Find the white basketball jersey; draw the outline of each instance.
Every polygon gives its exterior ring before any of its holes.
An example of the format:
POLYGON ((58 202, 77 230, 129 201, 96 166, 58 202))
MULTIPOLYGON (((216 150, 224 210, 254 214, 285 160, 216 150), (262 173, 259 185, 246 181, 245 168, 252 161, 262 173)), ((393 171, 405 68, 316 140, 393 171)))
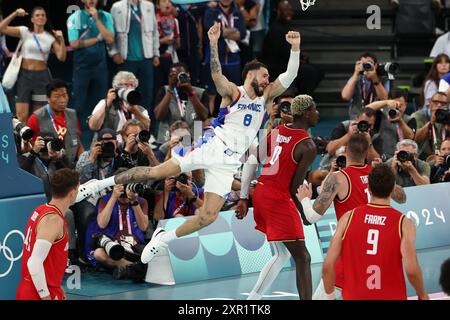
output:
POLYGON ((265 100, 263 96, 250 99, 243 86, 238 87, 239 93, 239 97, 228 106, 221 108, 218 116, 212 123, 215 133, 231 150, 242 154, 246 152, 250 145, 255 139, 267 113, 265 107, 265 100))

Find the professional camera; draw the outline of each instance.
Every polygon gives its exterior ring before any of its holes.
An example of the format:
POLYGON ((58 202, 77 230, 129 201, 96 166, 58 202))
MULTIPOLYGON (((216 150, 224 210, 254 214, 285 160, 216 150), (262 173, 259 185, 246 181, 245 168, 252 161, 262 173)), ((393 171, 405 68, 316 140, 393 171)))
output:
POLYGON ((189 83, 191 80, 188 73, 184 72, 181 72, 177 74, 177 78, 180 83, 180 84, 185 83, 189 83))
POLYGON ((152 194, 152 190, 148 185, 141 183, 130 183, 132 184, 125 185, 125 189, 127 189, 134 193, 136 193, 141 197, 147 198, 148 196, 152 194))
MULTIPOLYGON (((189 184, 188 183, 189 177, 184 173, 183 173, 179 175, 180 176, 174 178, 175 182, 177 182, 177 181, 185 185, 189 184)), ((178 189, 175 184, 175 186, 172 188, 172 192, 174 192, 178 191, 178 189)))
POLYGON ((397 117, 400 113, 399 110, 395 109, 389 109, 388 114, 389 118, 393 119, 397 117))
POLYGON ((136 105, 140 104, 141 100, 141 96, 140 92, 134 89, 128 88, 121 88, 117 90, 116 91, 117 98, 113 100, 113 105, 116 109, 120 107, 120 102, 123 101, 131 105, 136 105))
POLYGON ((314 136, 312 139, 315 144, 317 149, 317 153, 322 155, 326 153, 327 152, 326 149, 328 143, 327 139, 321 136, 314 136))
POLYGON ((389 80, 395 80, 395 76, 399 73, 400 69, 400 65, 398 63, 392 62, 386 62, 388 63, 379 64, 377 71, 378 76, 382 77, 383 76, 387 76, 389 80))
POLYGON ((148 140, 149 142, 151 136, 150 132, 146 130, 143 130, 139 132, 139 133, 136 137, 136 141, 137 143, 141 142, 144 143, 148 143, 148 140))
POLYGON ((43 139, 45 143, 45 146, 40 150, 43 152, 48 152, 49 148, 50 149, 55 152, 57 152, 61 151, 64 147, 63 141, 61 139, 57 138, 44 137, 43 139))
POLYGON ((345 155, 341 155, 336 158, 336 164, 339 169, 342 169, 346 167, 346 157, 345 155))
POLYGON ((98 248, 103 248, 106 252, 108 256, 112 259, 117 261, 122 259, 124 257, 125 251, 124 247, 111 239, 111 238, 101 233, 97 233, 93 235, 92 235, 90 244, 92 249, 94 250, 98 248))
POLYGON ((444 171, 445 169, 446 171, 450 169, 450 154, 448 154, 444 156, 444 162, 442 166, 444 167, 444 171))
POLYGON ((13 128, 18 135, 19 135, 21 139, 25 141, 29 140, 33 137, 34 133, 34 131, 29 127, 22 123, 18 120, 14 118, 12 119, 13 123, 13 128))
POLYGON ((357 123, 357 128, 359 132, 368 132, 370 128, 370 126, 368 122, 369 121, 362 120, 357 123))
POLYGON ((435 114, 436 122, 444 125, 450 125, 450 111, 448 110, 442 109, 438 109, 435 114))
POLYGON ((114 143, 107 141, 102 141, 100 145, 101 145, 101 153, 100 157, 103 158, 114 158, 115 154, 115 147, 114 143))
POLYGON ((407 161, 409 161, 413 162, 414 160, 414 155, 403 150, 397 153, 397 157, 398 161, 402 162, 403 163, 407 161))

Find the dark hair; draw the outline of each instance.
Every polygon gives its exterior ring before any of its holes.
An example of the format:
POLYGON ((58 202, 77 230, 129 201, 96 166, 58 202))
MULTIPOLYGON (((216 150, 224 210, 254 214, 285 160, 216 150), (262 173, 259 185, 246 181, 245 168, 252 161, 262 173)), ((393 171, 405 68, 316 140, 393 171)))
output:
POLYGON ((374 63, 378 63, 378 59, 377 59, 376 55, 375 55, 372 53, 367 52, 363 53, 363 54, 359 56, 358 60, 360 60, 362 58, 372 58, 374 62, 374 63))
POLYGON ((185 71, 188 72, 189 72, 188 68, 186 64, 182 62, 177 62, 179 63, 173 63, 170 67, 170 69, 173 68, 181 67, 184 68, 185 71))
POLYGON ((442 288, 443 291, 448 295, 450 295, 450 258, 446 260, 445 260, 441 266, 440 274, 439 283, 442 288))
POLYGON ((398 89, 390 91, 389 95, 391 99, 397 99, 402 97, 406 100, 404 101, 408 101, 408 98, 409 94, 407 90, 398 89))
POLYGON ((370 118, 375 116, 376 115, 376 111, 373 109, 366 107, 365 107, 359 112, 358 117, 364 114, 370 118))
POLYGON ((354 161, 363 162, 365 161, 369 147, 369 143, 368 140, 365 135, 361 133, 357 133, 357 134, 352 135, 350 139, 347 144, 347 156, 354 161))
POLYGON ((47 84, 46 89, 47 98, 48 97, 50 97, 53 91, 54 91, 61 88, 66 88, 66 89, 68 93, 68 87, 67 83, 63 80, 59 79, 53 79, 47 84))
POLYGON ((379 164, 374 167, 368 177, 370 190, 373 196, 380 198, 388 198, 392 192, 395 186, 396 180, 393 170, 389 165, 385 164, 379 164))
POLYGON ((442 53, 435 57, 428 73, 423 83, 421 93, 421 98, 423 97, 424 99, 424 93, 425 85, 428 80, 430 80, 435 83, 436 87, 439 87, 440 78, 439 74, 437 70, 437 65, 443 60, 444 60, 449 63, 450 63, 450 57, 446 54, 442 53))
POLYGON ((245 65, 242 72, 242 78, 244 82, 249 71, 255 70, 259 70, 260 68, 264 68, 268 69, 268 68, 264 63, 260 62, 256 59, 252 60, 245 64, 245 65))
POLYGON ((57 198, 63 198, 67 196, 69 192, 76 188, 79 184, 79 180, 80 174, 76 171, 68 168, 64 168, 58 170, 53 173, 50 180, 51 186, 52 197, 57 198))
POLYGON ((34 32, 34 26, 32 22, 31 23, 31 18, 32 18, 35 12, 41 10, 45 12, 47 20, 46 24, 44 26, 44 30, 53 35, 53 28, 49 18, 47 12, 44 7, 40 6, 37 6, 33 8, 30 15, 30 22, 29 27, 28 27, 30 32, 34 32))

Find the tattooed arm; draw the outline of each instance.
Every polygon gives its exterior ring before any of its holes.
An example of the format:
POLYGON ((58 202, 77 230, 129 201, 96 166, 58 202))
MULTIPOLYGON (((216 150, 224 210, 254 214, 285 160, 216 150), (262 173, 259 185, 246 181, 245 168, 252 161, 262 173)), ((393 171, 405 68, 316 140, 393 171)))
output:
POLYGON ((238 90, 235 84, 229 81, 222 73, 221 64, 219 59, 218 48, 218 40, 220 36, 220 23, 215 22, 213 26, 208 30, 208 35, 210 42, 211 53, 210 54, 210 63, 211 75, 215 85, 218 93, 223 97, 227 97, 233 100, 238 94, 238 90))
POLYGON ((401 204, 405 203, 407 198, 406 193, 405 193, 403 188, 397 184, 396 184, 393 191, 391 195, 391 198, 398 203, 401 204))
POLYGON ((124 184, 142 182, 151 179, 157 179, 161 177, 156 177, 155 173, 152 167, 149 167, 139 166, 130 169, 124 172, 120 173, 115 176, 114 180, 116 184, 124 184))
POLYGON ((333 172, 328 175, 324 181, 322 185, 321 191, 319 195, 316 199, 313 205, 314 210, 322 216, 330 206, 332 202, 336 196, 338 191, 339 183, 337 175, 340 172, 333 172))

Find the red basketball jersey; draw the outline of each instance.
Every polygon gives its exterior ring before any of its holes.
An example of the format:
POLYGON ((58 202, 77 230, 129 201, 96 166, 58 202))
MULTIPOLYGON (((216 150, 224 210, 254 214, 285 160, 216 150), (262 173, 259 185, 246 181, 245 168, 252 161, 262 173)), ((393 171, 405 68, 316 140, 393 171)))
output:
POLYGON ((64 217, 57 207, 47 204, 43 204, 35 209, 27 223, 23 250, 22 269, 22 281, 32 281, 29 272, 27 264, 33 250, 36 240, 36 229, 40 220, 45 216, 49 214, 58 214, 64 221, 64 236, 60 239, 54 242, 44 263, 44 269, 48 288, 55 287, 60 288, 67 265, 68 257, 68 240, 67 225, 64 217))
POLYGON ((342 200, 340 200, 336 197, 333 202, 337 219, 338 220, 347 212, 352 210, 357 207, 369 203, 368 180, 368 176, 372 169, 371 165, 367 165, 361 166, 349 166, 341 170, 341 171, 345 176, 348 182, 349 188, 347 196, 342 200))
POLYGON ((281 193, 286 193, 290 198, 290 191, 291 181, 297 168, 298 163, 294 158, 294 152, 297 144, 311 137, 309 135, 305 130, 289 128, 287 125, 279 125, 267 138, 267 143, 268 157, 260 175, 259 182, 261 182, 265 185, 276 188, 281 193))
POLYGON ((355 300, 385 300, 389 299, 402 300, 406 299, 406 286, 403 271, 401 249, 401 228, 404 215, 390 206, 380 206, 369 204, 354 208, 343 236, 341 257, 344 268, 344 275, 343 298, 355 300))

